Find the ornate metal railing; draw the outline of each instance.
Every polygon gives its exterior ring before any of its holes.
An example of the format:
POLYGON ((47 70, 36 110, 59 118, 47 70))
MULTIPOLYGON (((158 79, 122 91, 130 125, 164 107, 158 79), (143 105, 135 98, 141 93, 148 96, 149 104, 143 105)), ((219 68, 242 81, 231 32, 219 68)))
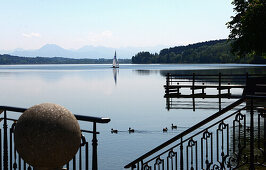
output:
POLYGON ((266 150, 266 136, 265 132, 266 124, 266 112, 265 107, 257 109, 258 105, 254 105, 255 101, 259 98, 259 100, 266 99, 265 97, 246 96, 245 98, 240 99, 190 128, 141 156, 124 167, 126 168, 146 170, 167 169, 167 170, 182 169, 237 169, 241 167, 246 167, 253 169, 258 166, 265 167, 266 156, 265 148, 266 150), (243 106, 244 102, 248 103, 244 106, 243 106))
MULTIPOLYGON (((0 119, 0 123, 4 126, 0 131, 0 170, 16 169, 21 170, 25 170, 34 169, 30 165, 25 162, 18 154, 14 145, 14 129, 16 125, 17 120, 20 114, 26 110, 25 108, 21 108, 5 106, 0 106, 0 112, 1 116, 0 119)), ((97 142, 98 144, 97 135, 100 132, 97 132, 96 125, 99 123, 106 123, 110 122, 110 118, 105 118, 93 117, 81 115, 75 115, 75 116, 81 125, 83 120, 85 123, 85 130, 82 125, 81 128, 82 134, 80 147, 78 152, 73 159, 64 166, 65 168, 74 170, 77 169, 81 170, 82 169, 89 170, 87 169, 98 170, 97 153, 97 142), (90 153, 89 141, 90 137, 92 141, 92 147, 90 153), (92 124, 92 130, 89 130, 88 124, 92 124)))

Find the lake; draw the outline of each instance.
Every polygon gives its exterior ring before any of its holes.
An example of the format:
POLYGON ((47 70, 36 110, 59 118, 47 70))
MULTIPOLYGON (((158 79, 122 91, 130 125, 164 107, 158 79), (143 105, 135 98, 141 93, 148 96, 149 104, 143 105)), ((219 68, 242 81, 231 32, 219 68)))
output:
MULTIPOLYGON (((0 105, 14 106, 19 107, 30 107, 36 104, 48 102, 59 104, 65 107, 73 113, 76 114, 101 117, 109 117, 112 121, 107 124, 99 124, 97 128, 100 133, 98 136, 98 162, 100 170, 115 170, 122 169, 128 163, 165 141, 185 130, 201 120, 209 116, 218 110, 218 105, 216 99, 202 100, 204 101, 213 102, 214 109, 197 109, 193 113, 193 109, 175 109, 167 110, 164 95, 165 76, 167 72, 174 73, 193 73, 193 72, 205 74, 224 73, 228 74, 251 73, 266 73, 266 67, 262 65, 232 64, 174 64, 142 65, 126 64, 120 66, 120 68, 115 70, 108 65, 20 65, 0 66, 0 76, 1 86, 0 105), (111 134, 110 128, 119 129, 118 134, 111 134), (127 131, 129 127, 135 128, 135 133, 129 134, 127 131), (178 126, 177 130, 171 130, 170 128, 172 123, 178 126), (166 134, 161 131, 164 127, 170 129, 166 134)), ((223 99, 223 106, 228 105, 236 99, 223 99)), ((184 99, 179 102, 187 102, 187 106, 191 103, 191 99, 184 99)), ((235 92, 241 94, 241 89, 235 92)), ((86 123, 80 126, 86 126, 86 123)))

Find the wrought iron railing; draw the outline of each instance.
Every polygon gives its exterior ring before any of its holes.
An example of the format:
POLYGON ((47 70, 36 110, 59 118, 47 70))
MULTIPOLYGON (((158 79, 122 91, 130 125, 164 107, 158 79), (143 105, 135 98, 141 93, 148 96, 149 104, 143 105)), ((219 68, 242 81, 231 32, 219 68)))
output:
MULTIPOLYGON (((7 170, 12 169, 25 170, 34 169, 30 165, 25 162, 18 154, 14 145, 14 129, 16 125, 17 120, 20 114, 27 110, 25 108, 21 108, 5 106, 0 106, 0 115, 1 113, 0 121, 3 125, 1 130, 0 128, 0 170, 7 170), (14 114, 18 112, 19 114, 14 114)), ((106 123, 110 122, 110 118, 105 118, 93 117, 81 115, 75 115, 75 116, 81 125, 81 120, 85 122, 86 130, 81 126, 81 130, 82 134, 80 147, 78 152, 73 159, 64 166, 65 168, 74 170, 77 169, 82 170, 80 169, 90 170, 88 169, 96 170, 98 169, 97 154, 97 143, 98 145, 97 135, 100 132, 97 132, 96 125, 99 123, 106 123), (90 149, 89 141, 90 137, 92 142, 92 148, 90 149), (91 124, 92 128, 90 131, 88 125, 91 124)))
MULTIPOLYGON (((186 169, 237 169, 243 167, 247 167, 253 169, 258 166, 265 167, 266 155, 266 137, 265 131, 266 125, 266 112, 265 107, 256 109, 258 105, 254 106, 254 101, 258 98, 254 96, 248 96, 240 99, 190 128, 141 156, 124 167, 126 168, 148 170, 165 169, 169 170, 186 169), (244 102, 248 103, 244 106, 243 106, 244 102)), ((266 99, 266 98, 259 96, 259 100, 266 99)))

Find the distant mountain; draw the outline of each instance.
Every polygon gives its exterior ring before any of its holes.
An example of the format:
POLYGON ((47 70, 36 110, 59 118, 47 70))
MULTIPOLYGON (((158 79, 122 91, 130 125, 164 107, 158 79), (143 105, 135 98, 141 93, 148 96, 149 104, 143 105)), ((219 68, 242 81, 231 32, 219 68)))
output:
POLYGON ((79 49, 65 49, 55 44, 47 44, 45 45, 39 49, 33 50, 28 50, 18 49, 11 51, 0 51, 0 54, 8 54, 17 56, 34 57, 54 57, 75 58, 77 59, 86 58, 94 59, 99 58, 104 58, 109 59, 113 58, 113 56, 116 49, 117 52, 117 57, 120 58, 128 59, 135 55, 137 53, 141 51, 150 51, 155 53, 156 52, 158 53, 161 49, 165 47, 166 46, 145 47, 130 47, 112 48, 100 46, 94 47, 96 46, 85 46, 79 49))
POLYGON ((57 45, 53 44, 47 44, 45 45, 39 49, 35 50, 16 50, 10 53, 9 54, 17 56, 34 57, 40 56, 41 57, 63 57, 70 58, 74 56, 74 52, 65 49, 57 45))

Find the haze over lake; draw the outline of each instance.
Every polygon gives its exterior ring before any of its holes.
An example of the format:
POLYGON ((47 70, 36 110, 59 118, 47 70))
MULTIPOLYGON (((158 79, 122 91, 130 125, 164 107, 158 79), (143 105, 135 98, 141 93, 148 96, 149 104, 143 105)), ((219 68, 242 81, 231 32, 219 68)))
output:
MULTIPOLYGON (((265 73, 265 66, 261 65, 221 64, 203 64, 199 65, 195 64, 151 65, 137 65, 130 64, 126 65, 120 65, 120 69, 113 70, 110 65, 18 65, 0 66, 0 71, 1 93, 0 97, 1 105, 13 106, 26 108, 40 103, 49 102, 59 104, 65 107, 75 114, 102 117, 109 117, 112 121, 108 124, 101 124, 97 127, 100 134, 98 137, 98 151, 99 169, 106 170, 114 170, 123 169, 123 166, 144 153, 181 132, 214 113, 218 110, 218 106, 216 99, 202 100, 197 101, 204 101, 213 102, 212 106, 217 109, 210 109, 206 110, 198 109, 194 112, 190 109, 179 109, 167 110, 164 97, 165 74, 169 72, 172 73, 218 73, 220 72, 228 74, 238 73, 265 73), (162 133, 162 128, 167 127, 169 128, 172 123, 178 126, 177 130, 170 130, 166 133, 162 133), (110 134, 111 127, 121 131, 117 134, 110 134), (129 134, 127 131, 129 127, 135 128, 135 133, 129 134)), ((236 99, 223 99, 223 107, 234 101, 236 99)), ((186 103, 190 108, 191 99, 179 100, 186 103)), ((80 126, 87 127, 86 123, 82 122, 80 126)), ((241 94, 241 89, 235 92, 241 94)))

